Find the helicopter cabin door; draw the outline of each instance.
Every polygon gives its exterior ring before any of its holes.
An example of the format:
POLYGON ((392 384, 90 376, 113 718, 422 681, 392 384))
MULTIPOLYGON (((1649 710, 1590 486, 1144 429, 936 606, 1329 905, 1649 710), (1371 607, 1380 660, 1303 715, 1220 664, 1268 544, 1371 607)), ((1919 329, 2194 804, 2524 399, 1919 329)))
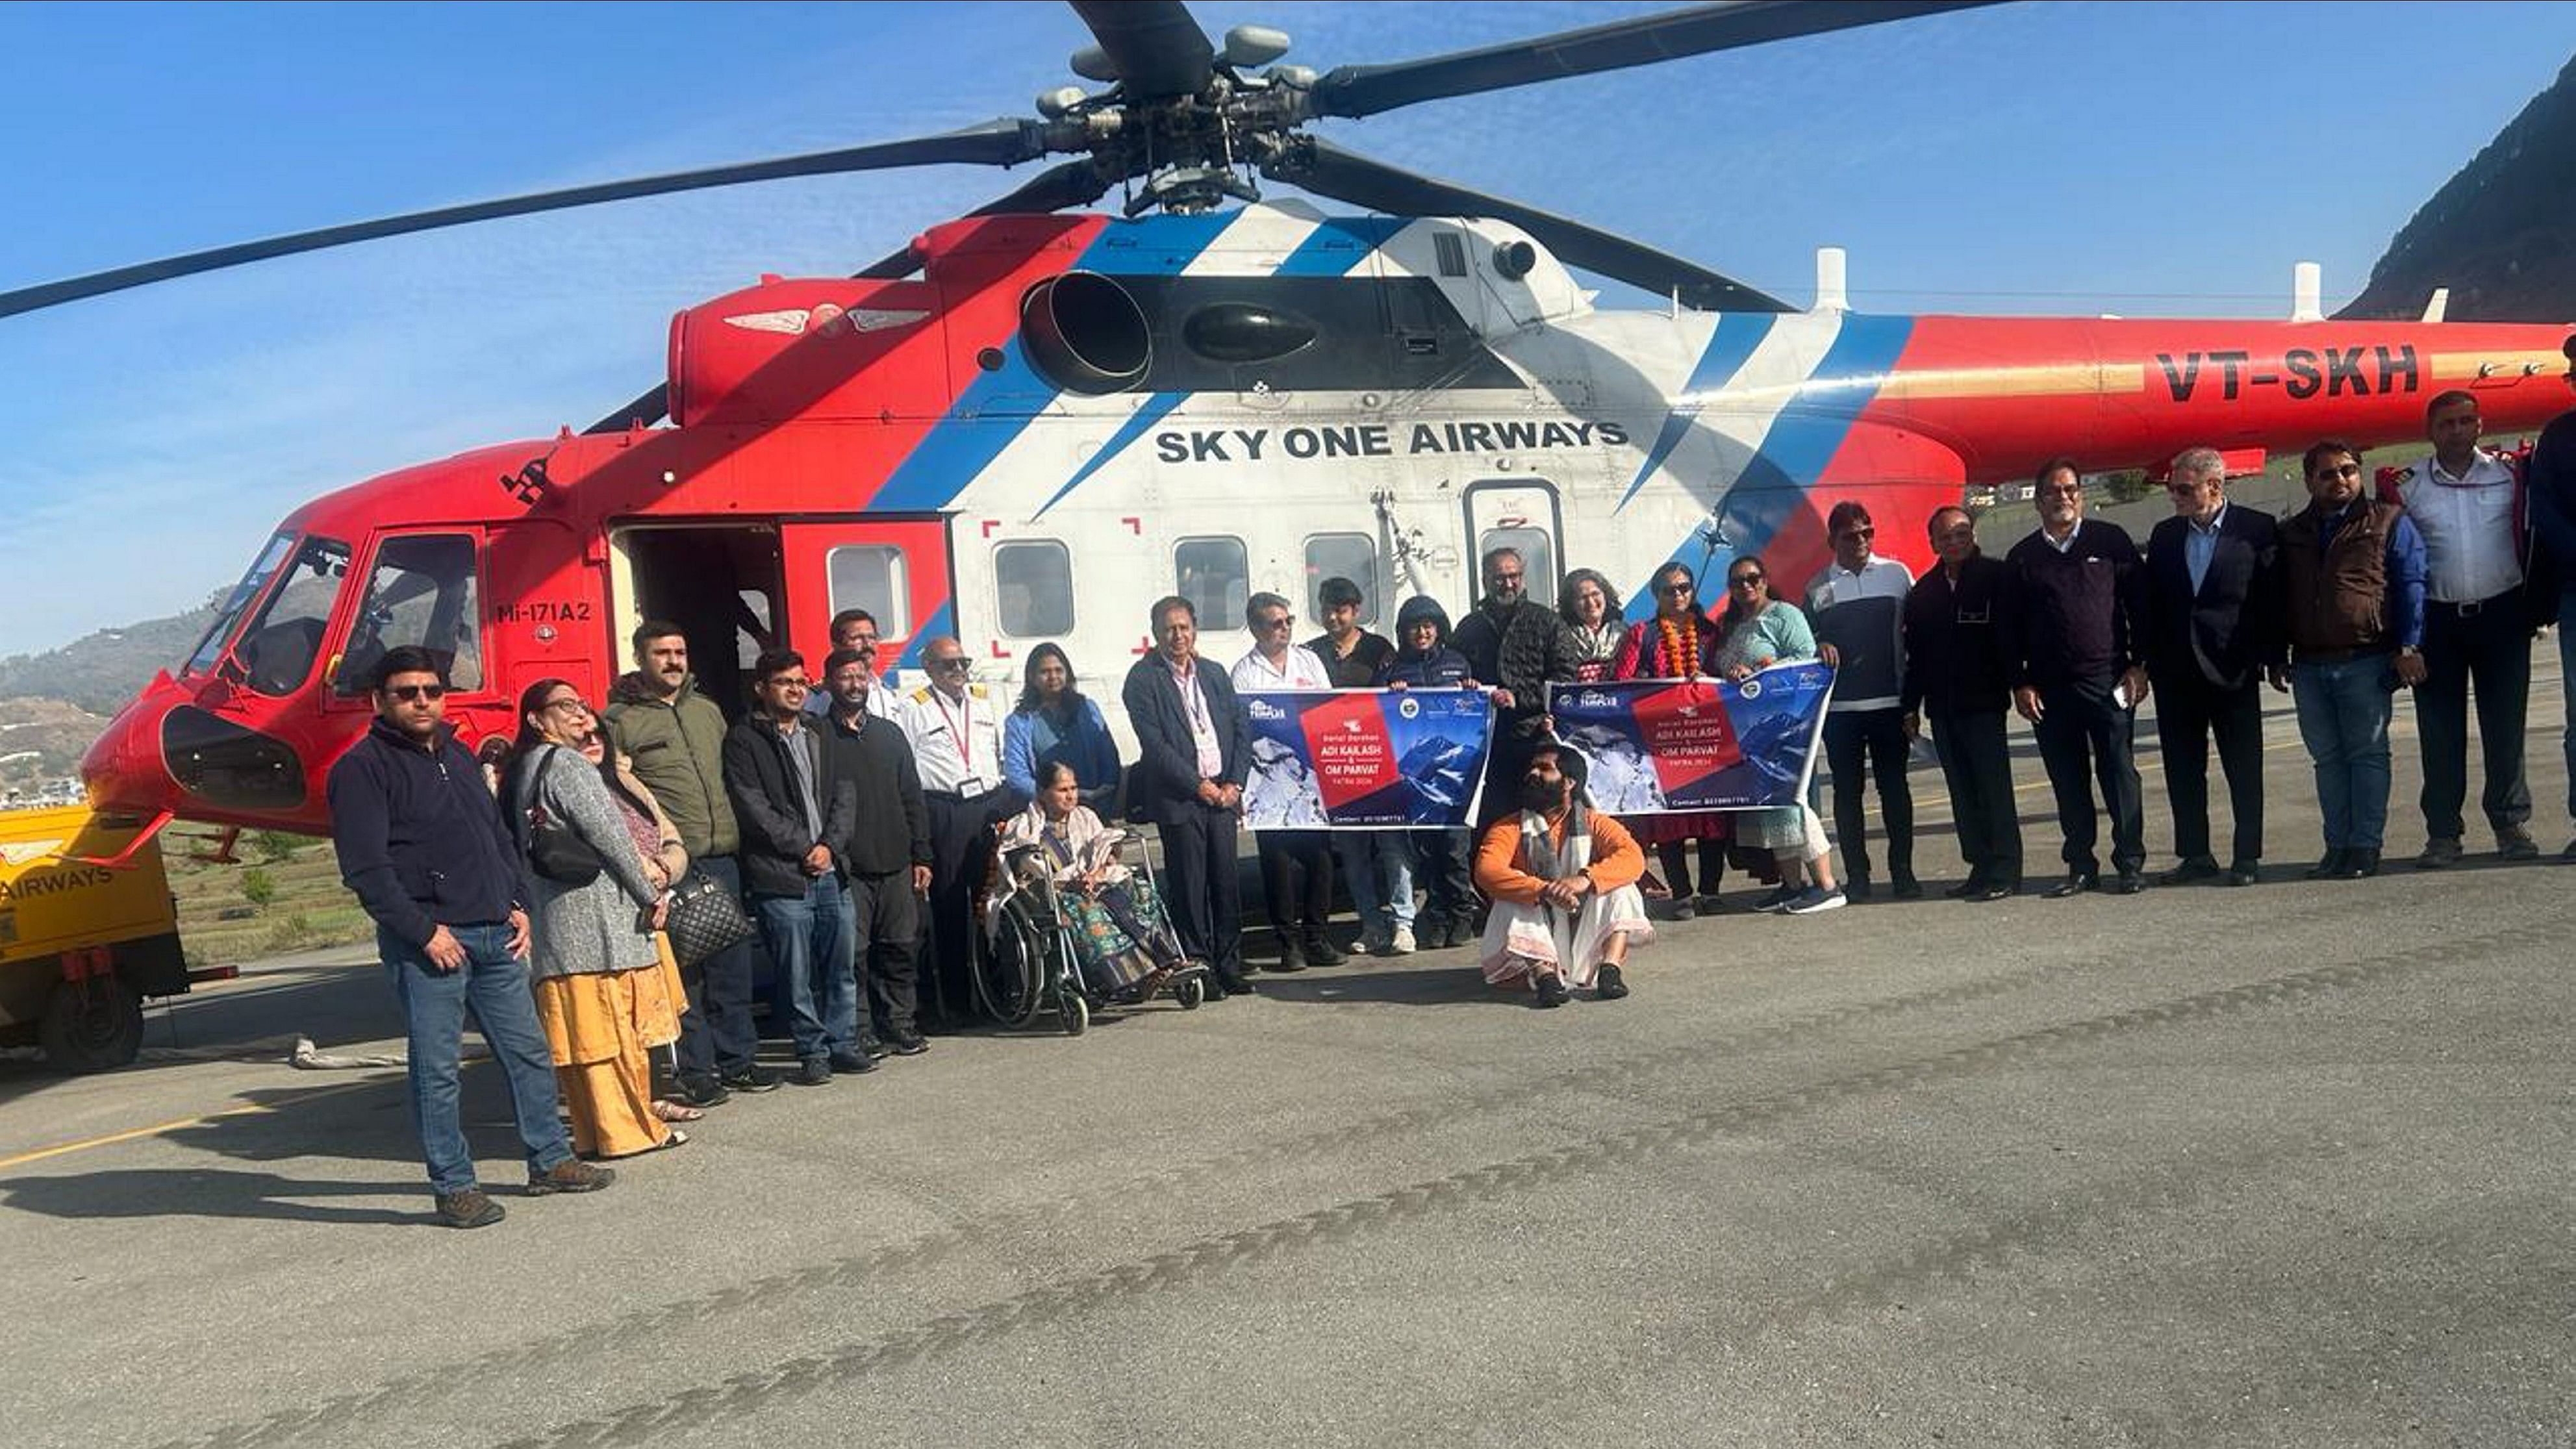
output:
POLYGON ((844 518, 782 521, 779 529, 786 579, 786 638, 806 658, 808 671, 819 680, 830 648, 829 621, 843 609, 865 609, 878 621, 880 671, 919 669, 921 650, 928 640, 957 631, 945 519, 844 518))
POLYGON ((1553 485, 1538 479, 1487 479, 1471 484, 1464 492, 1468 549, 1464 562, 1465 588, 1459 596, 1470 600, 1482 597, 1482 558, 1493 548, 1515 548, 1523 558, 1526 596, 1553 606, 1563 565, 1560 500, 1553 485))

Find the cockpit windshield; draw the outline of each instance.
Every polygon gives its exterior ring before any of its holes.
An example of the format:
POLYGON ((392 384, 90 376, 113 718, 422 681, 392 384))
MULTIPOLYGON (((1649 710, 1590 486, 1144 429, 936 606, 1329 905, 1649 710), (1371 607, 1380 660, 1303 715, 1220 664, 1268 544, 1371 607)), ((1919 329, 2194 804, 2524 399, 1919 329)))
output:
MULTIPOLYGON (((319 658, 325 629, 349 569, 351 552, 347 543, 314 536, 303 540, 255 615, 229 648, 229 664, 243 686, 255 693, 275 697, 291 694, 306 682, 319 658)), ((216 663, 225 663, 225 652, 217 645, 216 663)))
POLYGON ((182 675, 196 675, 213 669, 246 611, 260 598, 292 552, 295 536, 282 532, 269 540, 244 576, 224 600, 217 617, 182 667, 182 675))

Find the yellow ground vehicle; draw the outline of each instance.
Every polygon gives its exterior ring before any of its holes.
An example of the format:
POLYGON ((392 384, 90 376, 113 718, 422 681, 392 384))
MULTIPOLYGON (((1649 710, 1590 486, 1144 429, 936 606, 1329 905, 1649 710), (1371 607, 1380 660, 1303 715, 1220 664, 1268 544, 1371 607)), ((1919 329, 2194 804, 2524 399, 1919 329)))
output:
POLYGON ((230 969, 190 974, 176 932, 175 907, 156 840, 136 841, 142 825, 74 807, 0 812, 0 1045, 39 1041, 51 1063, 70 1071, 100 1071, 134 1061, 143 1036, 142 999, 187 992, 193 980, 231 976, 230 969))

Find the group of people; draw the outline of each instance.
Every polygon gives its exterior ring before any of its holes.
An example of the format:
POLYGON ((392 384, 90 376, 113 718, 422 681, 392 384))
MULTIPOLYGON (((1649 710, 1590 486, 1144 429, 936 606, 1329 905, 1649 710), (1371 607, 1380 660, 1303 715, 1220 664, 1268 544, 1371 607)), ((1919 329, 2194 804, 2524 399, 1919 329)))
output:
POLYGON ((558 678, 523 691, 518 734, 491 782, 443 724, 446 680, 427 651, 395 649, 377 667, 374 725, 329 776, 342 875, 377 923, 380 954, 408 1024, 411 1101, 441 1219, 466 1228, 498 1220, 459 1127, 457 1068, 469 1005, 505 1071, 534 1193, 595 1191, 614 1177, 594 1161, 677 1147, 709 1107, 782 1084, 755 1060, 750 941, 683 960, 664 927, 684 882, 743 903, 784 983, 798 1084, 818 1085, 929 1049, 923 1031, 968 1024, 985 1008, 972 916, 999 847, 1025 846, 1048 874, 1089 984, 1110 993, 1204 966, 1211 1000, 1255 991, 1243 953, 1236 839, 1252 750, 1245 691, 1471 688, 1493 715, 1482 817, 1475 828, 1262 830, 1257 844, 1278 972, 1343 961, 1331 924, 1338 871, 1361 925, 1355 949, 1382 956, 1475 945, 1484 978, 1545 1006, 1628 995, 1628 953, 1653 938, 1650 897, 1673 919, 1716 910, 1729 863, 1772 883, 1758 908, 1804 916, 1870 897, 1878 874, 1866 837, 1867 788, 1875 782, 1890 895, 1917 899, 1908 754, 1928 724, 1969 870, 1949 896, 1997 901, 2023 886, 2006 711, 2029 720, 2056 800, 2066 875, 2046 894, 2135 893, 2147 883, 2135 711, 2153 692, 2179 861, 2159 882, 2256 884, 2264 846, 2260 687, 2290 690, 2315 773, 2325 844, 2310 878, 2360 879, 2382 867, 2394 693, 2413 688, 2424 757, 2425 870, 2463 856, 2468 699, 2474 689, 2487 778, 2480 802, 2505 860, 2536 858, 2521 749, 2534 629, 2576 624, 2576 573, 2562 591, 2547 559, 2576 560, 2576 412, 2550 425, 2524 469, 2480 447, 2476 397, 2447 391, 2427 409, 2432 455, 2365 490, 2362 452, 2330 439, 2303 456, 2308 507, 2281 520, 2227 500, 2225 456, 2197 447, 2175 458, 2168 489, 2175 511, 2140 548, 2119 526, 2087 516, 2083 472, 2058 458, 2035 477, 2039 527, 1998 559, 1982 552, 1971 513, 1944 505, 1924 522, 1937 562, 1919 578, 1878 553, 1868 506, 1842 500, 1826 516, 1832 560, 1790 603, 1756 555, 1728 560, 1723 609, 1704 609, 1691 568, 1665 564, 1635 622, 1601 572, 1566 573, 1553 606, 1531 597, 1522 554, 1500 547, 1481 558, 1482 597, 1459 623, 1427 595, 1403 602, 1391 640, 1362 628, 1363 591, 1340 577, 1318 587, 1323 632, 1299 644, 1290 600, 1256 592, 1244 612, 1255 646, 1228 670, 1199 659, 1197 608, 1177 594, 1151 608, 1152 646, 1122 681, 1132 762, 1055 644, 1031 651, 1020 696, 1006 708, 953 637, 925 644, 926 685, 902 692, 878 666, 877 623, 859 609, 836 616, 819 673, 787 648, 760 654, 739 720, 699 692, 679 626, 647 621, 604 709, 558 678), (1586 756, 1554 735, 1549 686, 1629 679, 1734 679, 1809 658, 1835 671, 1822 732, 1841 867, 1817 805, 1615 818, 1591 808, 1586 756), (1117 862, 1115 817, 1157 828, 1162 891, 1117 862), (2207 755, 2214 739, 2234 814, 2226 865, 2212 845, 2207 755))

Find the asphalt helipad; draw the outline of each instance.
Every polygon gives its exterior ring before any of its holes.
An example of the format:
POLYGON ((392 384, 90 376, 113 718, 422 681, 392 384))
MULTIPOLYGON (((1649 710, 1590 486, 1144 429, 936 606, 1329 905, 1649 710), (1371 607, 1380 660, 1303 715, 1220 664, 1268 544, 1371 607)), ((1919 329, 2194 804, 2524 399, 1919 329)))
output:
MULTIPOLYGON (((508 1221, 470 1234, 432 1227, 397 1071, 295 1071, 259 1042, 301 1033, 344 1055, 390 1047, 395 1023, 372 966, 280 962, 158 1017, 146 1066, 79 1081, 0 1063, 0 1238, 9 1256, 0 1416, 9 1444, 1252 1444, 2566 1444, 2576 1419, 2576 1175, 2572 867, 2468 863, 2355 884, 2305 883, 2316 815, 2284 699, 2268 720, 2272 860, 2258 888, 2154 888, 2139 897, 1865 906, 1802 920, 1732 914, 1673 927, 1636 961, 1633 998, 1544 1013, 1480 987, 1463 950, 1264 979, 1261 998, 1100 1022, 1088 1036, 954 1037, 866 1078, 736 1100, 594 1197, 504 1200, 508 1221)), ((2532 780, 2545 850, 2567 843, 2554 668, 2535 687, 2532 780)), ((469 1069, 468 1112, 489 1182, 516 1181, 506 1115, 489 1065, 469 1069)), ((1935 771, 1921 768, 1925 869, 1937 889, 1960 874, 1935 771)), ((2027 739, 2018 767, 2035 882, 2051 870, 2055 831, 2027 739)), ((2411 733, 2401 733, 2392 851, 2420 846, 2411 733)), ((2170 864, 2160 775, 2148 769, 2149 843, 2170 864)))

